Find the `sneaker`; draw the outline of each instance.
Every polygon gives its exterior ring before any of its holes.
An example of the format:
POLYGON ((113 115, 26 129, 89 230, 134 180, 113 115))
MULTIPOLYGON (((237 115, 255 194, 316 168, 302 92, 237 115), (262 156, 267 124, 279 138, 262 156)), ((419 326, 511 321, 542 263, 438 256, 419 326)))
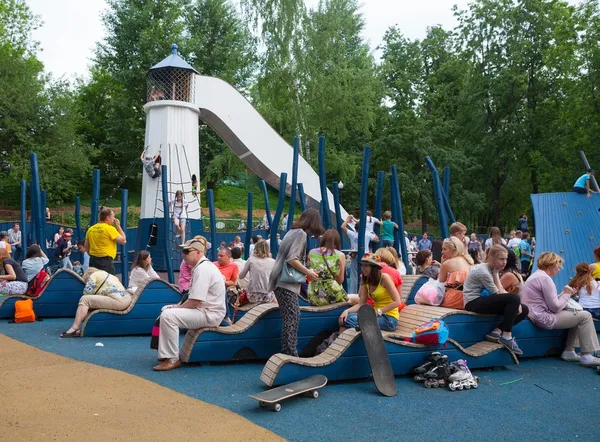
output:
POLYGON ((498 343, 501 337, 501 334, 495 331, 489 332, 491 333, 486 334, 485 339, 490 342, 498 343))
POLYGON ((592 357, 591 356, 591 360, 588 358, 584 359, 583 357, 580 361, 580 365, 584 366, 585 367, 600 367, 600 358, 592 357))
POLYGON ((499 339, 498 343, 502 344, 503 345, 508 349, 514 353, 518 355, 522 355, 524 353, 523 352, 518 346, 515 338, 509 339, 505 339, 502 335, 499 339))
POLYGON ((563 352, 560 357, 561 360, 569 362, 579 362, 580 360, 580 355, 571 353, 572 352, 566 353, 568 352, 563 352))

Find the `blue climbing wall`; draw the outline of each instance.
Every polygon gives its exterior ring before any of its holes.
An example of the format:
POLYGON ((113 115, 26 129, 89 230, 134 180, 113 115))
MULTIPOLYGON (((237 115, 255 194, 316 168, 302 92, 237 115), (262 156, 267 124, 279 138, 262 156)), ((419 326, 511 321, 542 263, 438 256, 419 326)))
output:
MULTIPOLYGON (((557 253, 565 260, 564 269, 553 278, 559 291, 566 285, 575 272, 575 266, 580 262, 594 263, 593 249, 600 245, 600 194, 594 194, 589 199, 585 195, 569 192, 567 193, 535 194, 531 195, 535 218, 536 256, 545 251, 551 251, 557 253)), ((536 264, 533 269, 537 269, 536 264)))

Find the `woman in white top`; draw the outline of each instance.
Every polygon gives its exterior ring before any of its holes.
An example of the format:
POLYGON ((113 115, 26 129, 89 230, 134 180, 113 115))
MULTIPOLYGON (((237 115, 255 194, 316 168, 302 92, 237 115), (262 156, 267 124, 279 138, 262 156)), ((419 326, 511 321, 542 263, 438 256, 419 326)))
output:
POLYGON ((569 286, 579 290, 579 303, 585 311, 589 311, 594 319, 600 319, 600 282, 593 277, 593 265, 582 262, 576 265, 576 274, 569 283, 569 286))
POLYGON ((494 245, 507 245, 507 244, 506 240, 502 237, 500 229, 497 227, 492 227, 490 230, 490 236, 485 242, 485 246, 486 250, 494 245))
POLYGON ((138 254, 133 265, 130 275, 128 288, 127 290, 132 294, 136 292, 137 288, 145 284, 150 279, 157 279, 161 277, 153 270, 152 261, 150 253, 148 251, 142 250, 138 254))
POLYGON ((175 199, 169 202, 169 205, 172 206, 172 212, 174 224, 178 233, 177 232, 176 238, 181 238, 181 244, 185 243, 185 226, 187 214, 187 211, 189 203, 184 199, 182 190, 178 190, 175 194, 175 199))
POLYGON ((28 283, 48 264, 49 260, 39 246, 34 244, 30 246, 27 250, 25 258, 22 263, 21 266, 27 278, 28 283))
POLYGON ((260 240, 255 245, 253 255, 249 257, 239 275, 239 279, 243 279, 248 273, 248 287, 247 291, 248 301, 252 303, 259 303, 276 302, 274 293, 268 290, 269 280, 275 261, 271 256, 268 242, 264 240, 260 240))

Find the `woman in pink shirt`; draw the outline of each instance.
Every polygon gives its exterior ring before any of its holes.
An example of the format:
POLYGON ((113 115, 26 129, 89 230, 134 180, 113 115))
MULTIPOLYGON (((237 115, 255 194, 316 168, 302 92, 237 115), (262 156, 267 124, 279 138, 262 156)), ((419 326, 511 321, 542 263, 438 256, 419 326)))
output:
POLYGON ((529 318, 538 326, 545 329, 569 329, 564 351, 561 356, 562 360, 577 362, 586 367, 600 367, 600 359, 593 357, 591 353, 600 349, 598 339, 591 314, 587 311, 567 309, 567 305, 572 296, 579 292, 570 286, 565 286, 562 292, 557 295, 556 287, 551 277, 555 276, 562 268, 563 259, 555 253, 545 252, 538 257, 538 270, 531 275, 525 283, 521 294, 522 302, 529 307, 529 318), (575 347, 580 347, 581 357, 575 351, 575 347))

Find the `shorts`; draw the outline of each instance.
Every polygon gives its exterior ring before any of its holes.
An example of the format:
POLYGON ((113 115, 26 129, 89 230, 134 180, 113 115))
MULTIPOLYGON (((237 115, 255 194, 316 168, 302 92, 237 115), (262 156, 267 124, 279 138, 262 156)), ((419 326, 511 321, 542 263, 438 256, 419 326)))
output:
POLYGON ((573 192, 581 194, 587 194, 587 189, 585 188, 577 187, 573 187, 573 192))
MULTIPOLYGON (((398 323, 398 319, 386 314, 377 317, 377 320, 380 330, 385 331, 395 331, 397 327, 398 323)), ((344 326, 350 328, 354 328, 359 326, 358 319, 358 313, 349 313, 346 318, 344 326)))

